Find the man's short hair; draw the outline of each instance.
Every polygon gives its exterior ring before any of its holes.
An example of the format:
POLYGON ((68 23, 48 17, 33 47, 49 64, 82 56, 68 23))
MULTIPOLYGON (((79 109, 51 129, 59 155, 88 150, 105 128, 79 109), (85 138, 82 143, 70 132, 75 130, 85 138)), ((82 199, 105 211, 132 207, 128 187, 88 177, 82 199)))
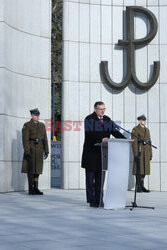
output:
POLYGON ((101 101, 99 101, 94 104, 94 108, 97 108, 98 105, 106 105, 101 101))

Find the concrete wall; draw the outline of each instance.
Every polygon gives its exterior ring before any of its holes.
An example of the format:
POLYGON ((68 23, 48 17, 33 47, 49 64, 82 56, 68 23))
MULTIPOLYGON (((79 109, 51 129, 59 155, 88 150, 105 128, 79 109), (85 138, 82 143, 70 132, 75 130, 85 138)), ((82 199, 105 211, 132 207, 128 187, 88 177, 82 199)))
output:
MULTIPOLYGON (((153 150, 153 159, 151 163, 151 175, 146 180, 146 185, 153 190, 167 191, 167 151, 166 147, 167 133, 167 100, 166 96, 167 90, 167 73, 166 69, 167 61, 167 27, 166 23, 167 15, 167 0, 110 0, 64 0, 64 66, 63 97, 63 120, 78 120, 83 121, 86 115, 92 112, 94 102, 100 100, 104 101, 107 109, 106 114, 110 116, 113 120, 121 120, 121 125, 130 131, 137 124, 136 117, 143 113, 147 116, 153 144, 157 146, 159 150, 153 150), (105 60, 109 61, 109 71, 111 76, 114 81, 119 82, 122 80, 123 72, 123 51, 114 47, 118 40, 123 38, 123 12, 126 5, 137 5, 145 7, 152 11, 157 18, 159 26, 157 35, 149 45, 136 51, 136 69, 138 78, 142 81, 146 81, 150 73, 150 66, 155 61, 160 60, 161 65, 160 76, 155 86, 148 91, 142 91, 136 88, 131 84, 123 91, 118 92, 108 88, 101 80, 99 70, 99 64, 101 60, 105 60)), ((85 188, 85 180, 84 171, 80 168, 80 164, 84 135, 83 127, 80 132, 72 131, 63 133, 63 147, 64 151, 63 162, 64 175, 63 180, 63 184, 64 188, 85 188)), ((146 24, 144 18, 136 17, 135 25, 136 31, 136 38, 141 38, 147 34, 146 24)))
MULTIPOLYGON (((50 118, 51 95, 50 56, 51 21, 51 0, 0 0, 0 29, 1 33, 0 40, 0 87, 0 159, 0 192, 15 191, 27 189, 27 180, 26 175, 21 174, 21 165, 23 152, 21 136, 21 130, 24 123, 30 119, 29 109, 37 107, 41 110, 41 120, 50 118)), ((44 163, 44 173, 40 179, 40 188, 50 188, 50 158, 44 163)))

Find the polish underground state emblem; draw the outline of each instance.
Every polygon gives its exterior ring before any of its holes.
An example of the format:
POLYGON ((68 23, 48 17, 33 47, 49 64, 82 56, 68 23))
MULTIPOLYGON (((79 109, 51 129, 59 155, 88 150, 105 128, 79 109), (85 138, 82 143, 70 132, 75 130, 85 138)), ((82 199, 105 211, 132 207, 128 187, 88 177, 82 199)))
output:
POLYGON ((110 87, 117 90, 123 90, 131 81, 138 88, 142 90, 147 90, 151 88, 156 82, 159 76, 160 66, 160 61, 154 61, 153 69, 152 71, 152 75, 148 81, 149 82, 144 82, 144 83, 139 80, 136 75, 135 60, 135 49, 140 46, 145 46, 149 44, 149 42, 153 40, 156 35, 158 27, 157 19, 153 13, 147 9, 139 6, 130 6, 126 7, 126 39, 124 40, 118 40, 118 44, 119 46, 123 46, 125 49, 127 54, 126 59, 126 67, 127 69, 125 77, 121 83, 115 83, 111 78, 109 74, 108 67, 108 61, 101 61, 100 65, 100 69, 102 77, 105 83, 110 87), (140 39, 135 39, 134 36, 134 22, 135 14, 137 13, 141 13, 146 16, 149 22, 149 26, 150 26, 148 34, 144 37, 140 39))

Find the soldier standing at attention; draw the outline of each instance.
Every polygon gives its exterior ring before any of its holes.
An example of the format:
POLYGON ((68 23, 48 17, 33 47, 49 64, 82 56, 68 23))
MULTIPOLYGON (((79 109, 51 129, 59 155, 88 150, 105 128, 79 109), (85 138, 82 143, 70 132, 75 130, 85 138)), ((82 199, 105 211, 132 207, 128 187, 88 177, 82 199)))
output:
POLYGON ((38 188, 38 183, 39 175, 42 174, 43 168, 43 159, 47 158, 49 153, 47 136, 46 133, 45 126, 43 123, 39 122, 39 117, 40 113, 38 109, 32 109, 34 110, 30 110, 31 115, 31 119, 30 121, 25 123, 22 130, 22 139, 24 151, 23 161, 22 168, 22 173, 27 173, 29 190, 29 195, 43 195, 43 191, 42 193, 38 188))
MULTIPOLYGON (((140 159, 140 183, 138 183, 137 188, 137 192, 150 192, 150 190, 147 190, 144 186, 144 181, 145 175, 150 175, 150 162, 152 158, 152 147, 149 145, 141 142, 139 145, 140 159)), ((133 175, 135 175, 137 174, 137 170, 138 150, 138 139, 134 136, 133 135, 135 135, 146 141, 150 142, 151 144, 151 141, 149 129, 145 127, 146 123, 146 119, 145 115, 142 115, 137 118, 138 122, 138 125, 132 129, 132 140, 133 138, 135 140, 133 144, 132 145, 134 157, 133 171, 133 175)))

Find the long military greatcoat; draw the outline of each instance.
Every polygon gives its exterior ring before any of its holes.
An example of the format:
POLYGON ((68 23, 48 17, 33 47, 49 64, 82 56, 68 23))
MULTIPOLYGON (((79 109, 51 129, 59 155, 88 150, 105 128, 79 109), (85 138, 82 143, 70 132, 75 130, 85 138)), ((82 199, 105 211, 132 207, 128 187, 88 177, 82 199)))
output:
POLYGON ((27 173, 28 171, 29 163, 27 159, 26 154, 31 152, 32 154, 32 173, 35 174, 41 174, 43 170, 43 159, 44 153, 49 153, 47 136, 46 133, 45 126, 43 123, 39 122, 36 123, 32 120, 30 120, 30 121, 24 124, 22 131, 22 139, 24 151, 22 169, 22 173, 27 173), (38 144, 35 144, 35 141, 32 141, 37 138, 41 139, 40 140, 38 144))
MULTIPOLYGON (((144 145, 141 143, 139 144, 140 146, 141 155, 140 158, 140 174, 143 175, 150 175, 150 160, 152 157, 152 147, 149 145, 148 144, 144 145)), ((138 136, 142 139, 146 140, 151 141, 149 129, 145 127, 142 127, 139 123, 139 125, 133 128, 132 133, 137 136, 138 136)), ((134 156, 133 173, 133 175, 136 175, 137 160, 136 158, 138 154, 138 145, 138 141, 136 137, 132 135, 132 139, 136 140, 132 144, 132 145, 134 156)))
POLYGON ((86 117, 84 122, 85 124, 85 139, 83 149, 82 160, 81 167, 86 169, 89 171, 99 172, 102 168, 101 159, 101 150, 100 146, 95 146, 96 143, 101 143, 103 138, 109 138, 111 133, 114 137, 119 138, 125 138, 115 127, 116 124, 107 116, 103 115, 103 125, 100 121, 100 120, 95 112, 93 112, 93 113, 86 117))

